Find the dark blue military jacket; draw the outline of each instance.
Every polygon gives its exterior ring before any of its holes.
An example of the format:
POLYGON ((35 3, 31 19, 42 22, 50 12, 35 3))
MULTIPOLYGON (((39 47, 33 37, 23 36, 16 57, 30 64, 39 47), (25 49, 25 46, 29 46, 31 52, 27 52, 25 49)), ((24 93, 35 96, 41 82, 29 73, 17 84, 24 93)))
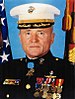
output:
POLYGON ((48 54, 40 58, 33 60, 29 60, 31 59, 26 58, 15 60, 13 60, 9 62, 3 63, 0 67, 0 99, 74 99, 74 80, 73 66, 70 65, 69 62, 67 62, 58 58, 53 57, 51 53, 49 52, 48 54))

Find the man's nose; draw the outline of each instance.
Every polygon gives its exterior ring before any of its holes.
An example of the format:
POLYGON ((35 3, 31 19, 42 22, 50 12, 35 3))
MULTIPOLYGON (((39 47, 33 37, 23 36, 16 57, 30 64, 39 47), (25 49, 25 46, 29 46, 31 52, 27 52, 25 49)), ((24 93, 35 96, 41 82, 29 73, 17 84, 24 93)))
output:
POLYGON ((38 38, 37 34, 33 34, 31 37, 31 42, 36 43, 34 42, 38 42, 38 38))

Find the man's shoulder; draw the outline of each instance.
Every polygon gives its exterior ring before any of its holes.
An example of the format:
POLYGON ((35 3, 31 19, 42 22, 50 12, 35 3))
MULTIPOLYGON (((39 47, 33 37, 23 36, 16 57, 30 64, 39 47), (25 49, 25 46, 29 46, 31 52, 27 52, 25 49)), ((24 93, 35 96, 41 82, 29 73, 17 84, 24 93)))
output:
POLYGON ((24 70, 26 69, 24 69, 25 65, 22 61, 21 63, 22 59, 13 59, 13 60, 3 63, 0 65, 0 74, 2 77, 2 79, 7 78, 21 78, 22 75, 24 70))
POLYGON ((10 65, 15 64, 21 64, 24 59, 25 61, 25 58, 20 58, 18 59, 13 59, 9 61, 3 63, 0 65, 9 65, 12 64, 10 65))
POLYGON ((59 64, 63 65, 67 62, 62 58, 56 57, 53 56, 52 60, 51 61, 56 64, 58 64, 61 65, 59 64))
POLYGON ((22 60, 25 60, 25 58, 21 58, 19 59, 13 59, 7 62, 0 64, 0 68, 2 69, 6 69, 7 70, 8 69, 13 70, 15 68, 19 68, 23 67, 23 66, 25 63, 26 62, 22 60))

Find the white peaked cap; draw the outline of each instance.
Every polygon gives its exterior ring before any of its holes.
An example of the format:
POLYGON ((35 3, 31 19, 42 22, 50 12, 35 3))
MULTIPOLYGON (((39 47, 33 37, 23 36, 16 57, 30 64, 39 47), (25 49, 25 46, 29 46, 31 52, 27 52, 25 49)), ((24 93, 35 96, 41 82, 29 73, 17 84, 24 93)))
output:
POLYGON ((18 24, 23 23, 30 23, 45 22, 54 22, 54 20, 55 16, 60 15, 60 10, 57 8, 53 6, 48 4, 36 3, 28 3, 30 4, 25 4, 18 6, 15 7, 11 9, 10 14, 12 17, 17 17, 18 19, 18 24))

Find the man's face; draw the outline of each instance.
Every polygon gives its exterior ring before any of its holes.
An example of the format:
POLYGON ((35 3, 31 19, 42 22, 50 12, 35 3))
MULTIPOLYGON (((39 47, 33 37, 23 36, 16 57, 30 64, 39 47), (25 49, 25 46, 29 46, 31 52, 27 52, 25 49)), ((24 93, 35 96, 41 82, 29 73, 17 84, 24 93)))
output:
POLYGON ((22 44, 23 49, 28 57, 32 58, 39 57, 43 56, 44 55, 49 51, 50 47, 50 46, 53 42, 54 38, 54 34, 52 32, 52 27, 48 27, 50 28, 44 28, 30 29, 21 29, 20 31, 20 35, 19 33, 20 40, 22 44))

